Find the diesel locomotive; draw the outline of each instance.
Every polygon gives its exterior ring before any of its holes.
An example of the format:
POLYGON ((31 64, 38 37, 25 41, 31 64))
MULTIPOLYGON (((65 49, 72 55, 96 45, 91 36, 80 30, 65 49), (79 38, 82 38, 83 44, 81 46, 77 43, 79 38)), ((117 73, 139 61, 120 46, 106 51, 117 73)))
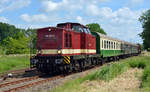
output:
POLYGON ((139 45, 134 44, 107 36, 97 32, 91 32, 88 27, 78 23, 74 23, 68 22, 67 23, 63 23, 57 24, 57 27, 50 27, 42 28, 37 30, 37 54, 33 57, 31 58, 30 63, 31 67, 36 67, 40 72, 47 73, 66 73, 76 71, 81 71, 88 67, 90 67, 107 62, 108 61, 114 60, 118 60, 121 58, 140 54, 141 50, 139 45))

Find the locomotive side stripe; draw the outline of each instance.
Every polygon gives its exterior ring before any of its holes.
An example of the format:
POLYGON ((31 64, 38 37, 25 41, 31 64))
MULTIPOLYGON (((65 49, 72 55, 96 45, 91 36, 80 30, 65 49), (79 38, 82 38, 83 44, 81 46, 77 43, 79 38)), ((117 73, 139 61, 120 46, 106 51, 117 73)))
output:
MULTIPOLYGON (((70 54, 83 53, 96 53, 96 49, 62 49, 61 51, 62 53, 60 54, 70 54)), ((58 54, 58 50, 56 49, 43 49, 42 51, 41 49, 41 54, 58 54)))

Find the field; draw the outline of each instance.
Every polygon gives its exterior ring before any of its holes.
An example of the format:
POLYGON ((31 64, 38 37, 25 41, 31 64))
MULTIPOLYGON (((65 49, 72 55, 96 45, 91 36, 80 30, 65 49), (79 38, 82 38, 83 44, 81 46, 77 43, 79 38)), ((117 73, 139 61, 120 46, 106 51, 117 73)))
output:
MULTIPOLYGON (((103 65, 102 68, 96 71, 89 73, 89 74, 77 79, 71 80, 66 82, 62 85, 55 88, 52 92, 111 92, 112 89, 110 89, 109 84, 112 84, 115 86, 112 88, 117 87, 119 88, 115 90, 119 90, 123 90, 119 92, 138 92, 137 91, 137 89, 141 91, 139 92, 149 92, 150 88, 150 58, 149 53, 147 53, 136 57, 132 57, 122 60, 119 61, 121 62, 111 62, 113 63, 103 65), (125 91, 127 88, 123 89, 121 89, 121 86, 119 86, 118 80, 120 83, 120 85, 125 85, 125 83, 128 85, 132 84, 133 85, 128 88, 131 91, 125 91), (100 91, 100 85, 97 89, 97 85, 98 85, 102 84, 101 83, 105 84, 107 91, 106 90, 100 91), (130 88, 130 87, 134 87, 136 85, 137 88, 134 88, 136 91, 133 91, 133 88, 130 88), (137 81, 132 81, 136 83, 129 83, 131 80, 135 80, 137 81), (117 83, 112 83, 112 81, 115 81, 115 79, 117 83), (126 76, 125 78, 121 77, 119 76, 126 76), (131 76, 133 77, 129 77, 129 80, 128 77, 129 76, 131 76), (125 81, 124 83, 123 81, 124 79, 125 81), (118 85, 114 85, 115 84, 118 84, 118 85), (137 77, 138 75, 138 79, 137 77), (127 82, 128 81, 128 84, 127 82)), ((117 91, 118 92, 120 91, 117 91)))
POLYGON ((2 73, 7 71, 21 69, 29 67, 29 56, 25 55, 19 56, 21 55, 13 55, 9 56, 5 55, 4 56, 0 56, 0 73, 2 73))

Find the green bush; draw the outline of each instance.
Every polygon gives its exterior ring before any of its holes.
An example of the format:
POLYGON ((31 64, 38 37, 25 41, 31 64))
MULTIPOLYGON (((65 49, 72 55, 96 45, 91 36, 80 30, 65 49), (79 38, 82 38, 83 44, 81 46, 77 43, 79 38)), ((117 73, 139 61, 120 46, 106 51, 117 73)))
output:
POLYGON ((145 68, 143 72, 142 81, 142 87, 150 87, 150 66, 149 66, 145 68))
POLYGON ((118 63, 113 63, 111 64, 110 64, 106 66, 102 67, 100 71, 98 71, 91 75, 89 75, 89 79, 92 80, 98 79, 103 80, 109 81, 110 80, 114 78, 123 72, 127 70, 127 64, 126 63, 116 64, 118 63))
POLYGON ((141 61, 132 61, 134 62, 129 62, 130 67, 134 68, 138 67, 136 68, 142 68, 142 69, 146 66, 145 62, 141 61))
POLYGON ((5 55, 5 49, 4 48, 0 46, 0 55, 5 55))
POLYGON ((150 48, 149 48, 146 50, 150 52, 150 48))

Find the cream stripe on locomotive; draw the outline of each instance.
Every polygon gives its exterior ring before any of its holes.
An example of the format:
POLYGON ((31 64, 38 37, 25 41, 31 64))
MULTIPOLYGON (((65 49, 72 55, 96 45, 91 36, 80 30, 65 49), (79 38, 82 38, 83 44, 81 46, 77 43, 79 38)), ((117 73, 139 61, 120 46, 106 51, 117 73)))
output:
POLYGON ((44 54, 70 54, 83 53, 96 53, 96 49, 64 49, 60 50, 56 49, 44 49, 46 50, 41 50, 41 52, 39 53, 44 54))

